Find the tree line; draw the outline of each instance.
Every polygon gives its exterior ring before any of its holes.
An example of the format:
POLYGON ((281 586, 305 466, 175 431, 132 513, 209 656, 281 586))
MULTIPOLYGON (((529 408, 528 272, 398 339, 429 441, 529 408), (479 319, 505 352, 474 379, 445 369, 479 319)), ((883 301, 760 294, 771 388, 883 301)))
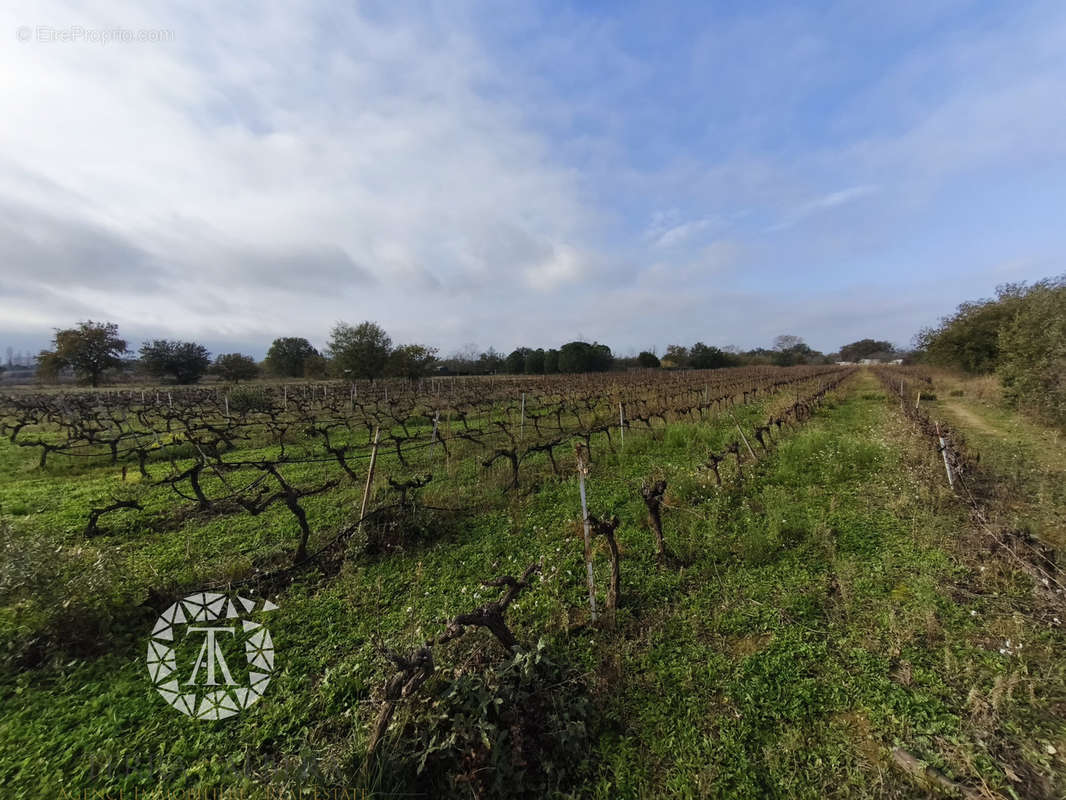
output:
POLYGON ((417 344, 393 346, 390 336, 378 325, 370 321, 354 326, 339 322, 332 330, 327 348, 321 353, 304 337, 280 337, 273 341, 262 364, 249 354, 223 353, 213 359, 205 345, 189 341, 158 339, 144 342, 135 356, 114 323, 88 320, 79 323, 76 327, 55 331, 51 349, 42 351, 37 355, 38 375, 45 380, 57 380, 62 371, 68 370, 92 386, 97 386, 108 373, 128 372, 179 384, 193 384, 209 373, 232 383, 261 377, 324 379, 330 377, 353 379, 372 379, 385 376, 414 378, 427 374, 436 360, 437 349, 417 344))
POLYGON ((1066 426, 1066 280, 1065 274, 1028 285, 1024 283, 1009 283, 997 287, 996 297, 961 303, 954 313, 941 319, 937 326, 923 329, 915 338, 918 355, 926 363, 957 368, 971 374, 997 374, 1001 380, 1006 400, 1054 424, 1066 426))
POLYGON ((327 344, 321 352, 304 337, 281 337, 274 340, 261 364, 252 356, 236 352, 219 354, 213 360, 206 346, 192 341, 157 339, 144 342, 135 354, 114 323, 87 320, 70 329, 56 330, 51 347, 37 355, 38 377, 54 382, 66 370, 95 387, 109 374, 126 373, 178 384, 193 384, 209 373, 231 383, 260 377, 356 380, 395 377, 415 379, 431 374, 544 374, 601 372, 616 369, 712 369, 735 366, 769 364, 782 366, 830 364, 846 353, 851 361, 877 351, 892 351, 890 343, 867 339, 844 346, 838 354, 826 355, 811 348, 800 336, 778 335, 771 349, 757 348, 743 353, 735 348, 720 348, 699 342, 689 346, 670 344, 661 357, 649 349, 633 357, 616 357, 608 346, 597 342, 571 341, 558 348, 519 347, 506 355, 491 348, 480 353, 471 345, 445 358, 440 358, 436 347, 415 343, 395 345, 385 329, 370 320, 353 326, 339 321, 331 330, 327 344))

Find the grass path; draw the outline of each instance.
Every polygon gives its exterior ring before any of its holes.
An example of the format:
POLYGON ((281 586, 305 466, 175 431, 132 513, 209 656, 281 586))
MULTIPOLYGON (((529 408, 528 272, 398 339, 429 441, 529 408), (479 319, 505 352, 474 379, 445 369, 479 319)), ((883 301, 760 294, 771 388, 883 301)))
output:
POLYGON ((945 420, 963 432, 969 446, 980 454, 982 466, 1000 485, 1000 505, 1008 511, 1010 524, 1014 527, 1025 528, 1060 552, 1066 551, 1066 436, 998 403, 983 401, 968 390, 969 383, 945 374, 937 377, 937 399, 929 402, 930 413, 945 420))
POLYGON ((955 398, 942 402, 941 407, 945 409, 949 419, 964 428, 985 435, 1003 439, 1011 438, 1011 433, 986 419, 955 398))

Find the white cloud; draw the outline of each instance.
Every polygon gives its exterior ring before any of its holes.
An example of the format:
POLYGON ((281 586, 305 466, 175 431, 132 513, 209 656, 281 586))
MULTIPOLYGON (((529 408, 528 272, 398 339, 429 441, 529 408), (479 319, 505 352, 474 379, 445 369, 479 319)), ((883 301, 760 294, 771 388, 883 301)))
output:
POLYGON ((771 232, 784 230, 797 224, 806 218, 816 213, 852 203, 878 191, 879 187, 871 185, 859 185, 850 187, 822 195, 809 200, 785 214, 783 220, 770 228, 771 232))
POLYGON ((559 245, 554 247, 548 258, 526 269, 525 274, 525 279, 528 286, 542 291, 552 289, 578 280, 582 274, 582 260, 578 252, 573 248, 566 245, 559 245))
POLYGON ((707 229, 712 222, 707 219, 698 219, 676 225, 660 233, 654 240, 654 245, 663 248, 675 247, 685 243, 699 233, 707 229))
POLYGON ((835 0, 817 13, 792 5, 689 17, 626 6, 606 14, 578 8, 548 12, 534 4, 494 6, 476 0, 343 6, 321 0, 257 2, 254 11, 222 2, 190 9, 162 0, 17 0, 0 8, 0 89, 4 97, 0 141, 0 333, 47 339, 50 327, 88 317, 113 319, 130 331, 267 343, 272 335, 296 334, 320 341, 335 319, 378 319, 398 341, 427 341, 448 350, 468 340, 504 348, 582 334, 624 348, 663 339, 765 344, 787 322, 814 344, 822 331, 852 331, 850 318, 829 308, 868 275, 899 286, 902 297, 927 273, 942 275, 947 309, 966 296, 972 261, 1029 263, 1014 279, 1058 271, 1049 259, 1066 245, 1052 212, 1063 200, 1066 16, 1059 0, 1038 0, 1008 11, 970 7, 965 0, 909 0, 886 6, 835 0), (12 31, 23 25, 170 29, 174 41, 156 44, 18 43, 12 31), (806 291, 817 314, 798 315, 787 299, 806 291))
MULTIPOLYGON (((225 327, 277 335, 305 322, 300 304, 314 304, 317 326, 324 329, 336 318, 372 315, 390 327, 408 322, 405 307, 370 301, 375 296, 469 292, 509 285, 548 289, 581 279, 583 243, 592 220, 573 173, 553 162, 547 143, 523 125, 507 98, 477 90, 495 80, 493 68, 470 35, 430 13, 375 20, 331 5, 258 4, 255 14, 216 3, 208 16, 187 16, 167 4, 112 1, 88 9, 77 3, 49 2, 0 11, 0 31, 35 25, 170 29, 172 43, 15 43, 0 48, 5 111, 0 127, 0 197, 0 246, 10 256, 0 271, 38 288, 42 308, 48 291, 58 293, 93 315, 137 324, 151 317, 178 330, 220 330, 225 327), (48 243, 32 238, 27 219, 48 219, 48 243), (150 275, 151 291, 137 289, 150 275)), ((33 316, 58 325, 72 321, 44 310, 33 316)), ((27 302, 0 299, 2 317, 27 302)))

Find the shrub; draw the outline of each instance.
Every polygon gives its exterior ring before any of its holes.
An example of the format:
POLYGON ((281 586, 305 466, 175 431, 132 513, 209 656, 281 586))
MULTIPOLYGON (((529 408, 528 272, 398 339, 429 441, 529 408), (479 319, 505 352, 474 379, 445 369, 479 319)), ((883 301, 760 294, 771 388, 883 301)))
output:
POLYGON ((962 303, 954 314, 941 320, 937 328, 927 328, 918 334, 916 341, 926 360, 934 364, 959 368, 971 374, 989 373, 995 370, 999 362, 999 333, 1020 304, 1025 288, 1009 285, 998 289, 998 298, 962 303))
POLYGON ((1066 425, 1066 281, 1061 280, 1054 282, 1041 282, 1029 291, 1022 306, 1000 333, 999 342, 1001 354, 998 372, 1004 384, 1004 395, 1008 401, 1031 410, 1044 419, 1057 425, 1066 425))
POLYGON ((400 784, 402 790, 424 792, 429 796, 498 797, 543 797, 573 786, 586 769, 590 747, 589 727, 592 704, 579 677, 549 660, 542 639, 534 650, 517 653, 502 663, 467 667, 451 678, 426 684, 426 696, 413 705, 385 753, 384 784, 400 784))
POLYGON ((384 506, 368 514, 363 526, 363 537, 361 541, 353 539, 349 549, 356 551, 360 549, 368 555, 377 556, 416 548, 447 537, 455 531, 458 521, 458 515, 450 511, 430 508, 411 503, 384 506))
POLYGON ((234 388, 229 394, 229 407, 231 412, 242 414, 258 411, 265 412, 271 410, 272 403, 266 391, 261 387, 251 387, 247 386, 234 388))
POLYGON ((66 545, 51 536, 34 532, 15 533, 8 523, 0 522, 0 605, 4 610, 4 619, 0 629, 0 659, 22 662, 39 660, 50 651, 62 647, 68 650, 79 651, 95 646, 112 621, 112 609, 119 607, 130 608, 129 598, 120 596, 130 585, 122 576, 116 559, 105 550, 81 545, 66 545))

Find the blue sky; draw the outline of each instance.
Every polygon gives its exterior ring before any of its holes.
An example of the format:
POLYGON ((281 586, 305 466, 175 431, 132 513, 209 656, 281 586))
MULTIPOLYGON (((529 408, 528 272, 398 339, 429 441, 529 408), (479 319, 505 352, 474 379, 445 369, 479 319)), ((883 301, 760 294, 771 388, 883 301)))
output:
POLYGON ((0 346, 43 347, 52 328, 86 318, 115 320, 134 344, 147 337, 196 338, 218 352, 239 348, 260 356, 275 335, 303 335, 320 345, 335 320, 377 319, 399 342, 428 341, 446 353, 472 342, 479 347, 555 346, 574 338, 599 339, 621 353, 678 342, 767 347, 777 333, 795 333, 825 352, 867 335, 906 345, 914 333, 965 300, 991 295, 997 284, 1066 273, 1066 5, 1060 2, 866 1, 706 3, 261 2, 205 5, 109 0, 75 2, 5 3, 0 22, 11 34, 0 48, 0 286, 0 346), (89 31, 166 31, 165 41, 91 41, 89 31), (85 31, 73 41, 43 41, 41 28, 85 31))

